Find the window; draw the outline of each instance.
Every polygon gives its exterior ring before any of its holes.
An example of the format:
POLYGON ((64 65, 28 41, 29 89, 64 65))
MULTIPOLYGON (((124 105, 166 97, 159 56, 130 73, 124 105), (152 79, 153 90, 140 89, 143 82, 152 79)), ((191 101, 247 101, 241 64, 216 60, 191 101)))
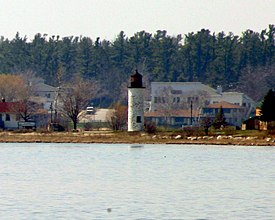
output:
POLYGON ((182 91, 180 90, 171 90, 171 93, 174 94, 182 94, 182 91))
POLYGON ((10 115, 8 114, 6 114, 6 121, 10 121, 10 115))
POLYGON ((173 99, 173 103, 180 103, 180 97, 174 97, 173 99))
POLYGON ((175 117, 175 122, 178 123, 183 123, 184 122, 184 118, 182 117, 175 117))
POLYGON ((204 112, 202 113, 209 114, 213 113, 213 109, 209 108, 204 108, 203 111, 204 112))
POLYGON ((139 123, 141 123, 141 116, 137 116, 136 118, 136 122, 139 123))
POLYGON ((227 114, 230 114, 231 113, 231 109, 226 108, 222 110, 224 111, 223 112, 227 114))

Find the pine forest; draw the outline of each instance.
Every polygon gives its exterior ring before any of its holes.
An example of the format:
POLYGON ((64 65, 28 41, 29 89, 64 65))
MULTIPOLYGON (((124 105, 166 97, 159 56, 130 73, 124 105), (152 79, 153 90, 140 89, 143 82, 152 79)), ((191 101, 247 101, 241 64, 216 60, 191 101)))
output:
POLYGON ((104 40, 99 38, 95 39, 81 36, 77 37, 72 36, 68 37, 52 36, 38 33, 30 40, 17 33, 12 40, 1 37, 0 42, 0 74, 25 74, 32 73, 41 78, 49 85, 58 86, 63 81, 70 81, 77 76, 94 81, 98 84, 100 89, 95 100, 97 106, 107 107, 118 101, 125 102, 128 81, 131 74, 137 69, 143 74, 146 86, 149 90, 150 82, 161 81, 182 82, 186 81, 201 82, 214 88, 220 85, 226 91, 233 91, 244 92, 256 101, 261 101, 268 90, 275 87, 275 48, 274 41, 275 25, 270 25, 259 33, 251 30, 246 30, 239 36, 229 33, 213 33, 209 30, 203 29, 195 33, 190 33, 183 35, 169 36, 165 30, 158 30, 154 34, 141 31, 128 38, 122 30, 113 41, 104 40))

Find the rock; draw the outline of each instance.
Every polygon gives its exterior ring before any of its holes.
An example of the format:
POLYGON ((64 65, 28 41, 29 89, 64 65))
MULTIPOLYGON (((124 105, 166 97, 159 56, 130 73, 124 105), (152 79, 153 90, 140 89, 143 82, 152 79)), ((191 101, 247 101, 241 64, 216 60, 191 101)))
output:
POLYGON ((182 139, 182 136, 180 135, 178 135, 174 138, 177 139, 182 139))

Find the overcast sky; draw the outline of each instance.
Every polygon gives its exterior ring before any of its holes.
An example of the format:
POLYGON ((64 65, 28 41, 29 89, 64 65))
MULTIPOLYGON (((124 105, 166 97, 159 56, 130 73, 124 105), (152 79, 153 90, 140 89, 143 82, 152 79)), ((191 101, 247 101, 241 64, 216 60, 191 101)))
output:
POLYGON ((33 36, 38 33, 51 35, 70 36, 87 36, 93 39, 100 37, 101 39, 114 40, 119 32, 123 30, 128 37, 133 36, 136 32, 144 30, 150 33, 154 33, 158 30, 167 30, 169 35, 186 34, 190 32, 196 32, 203 28, 208 29, 212 32, 233 32, 236 36, 248 29, 258 32, 267 28, 269 24, 275 24, 275 0, 0 0, 0 35, 10 39, 14 38, 16 32, 20 32, 20 36, 27 36, 28 39, 33 39, 33 36))

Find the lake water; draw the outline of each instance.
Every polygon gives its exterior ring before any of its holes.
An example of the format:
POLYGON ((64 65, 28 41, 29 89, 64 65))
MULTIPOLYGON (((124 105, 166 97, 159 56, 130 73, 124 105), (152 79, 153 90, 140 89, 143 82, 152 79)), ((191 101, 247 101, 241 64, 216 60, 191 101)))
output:
POLYGON ((123 219, 246 219, 275 219, 275 147, 210 146, 206 145, 141 145, 109 144, 9 144, 1 143, 0 148, 0 219, 123 219))

